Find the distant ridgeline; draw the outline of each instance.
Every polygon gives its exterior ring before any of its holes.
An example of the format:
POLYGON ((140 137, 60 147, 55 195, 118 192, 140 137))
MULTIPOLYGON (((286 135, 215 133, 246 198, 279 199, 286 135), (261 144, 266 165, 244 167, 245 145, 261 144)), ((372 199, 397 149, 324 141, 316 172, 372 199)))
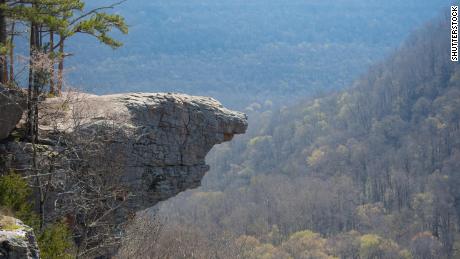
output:
MULTIPOLYGON (((371 68, 368 74, 356 81, 351 89, 274 112, 265 112, 251 125, 250 132, 232 143, 219 146, 208 160, 212 169, 203 182, 204 189, 181 197, 163 208, 163 215, 178 215, 169 220, 181 223, 177 229, 171 224, 172 233, 186 233, 190 229, 204 239, 222 232, 233 239, 224 244, 233 244, 248 253, 286 254, 295 257, 300 254, 321 258, 406 258, 458 258, 460 214, 460 66, 450 61, 449 21, 430 23, 411 36, 402 47, 385 61, 371 68)), ((206 251, 210 251, 217 246, 210 241, 206 251)), ((160 248, 176 247, 171 242, 160 248)), ((181 247, 189 240, 183 237, 181 247)))
POLYGON ((76 68, 68 71, 72 85, 98 93, 110 93, 124 91, 160 92, 184 92, 189 94, 211 96, 234 108, 242 108, 255 101, 262 102, 268 99, 281 104, 293 97, 308 96, 319 92, 342 88, 348 85, 371 64, 380 60, 400 44, 409 32, 447 8, 445 0, 420 1, 416 0, 359 0, 341 1, 331 0, 319 1, 281 0, 229 1, 217 0, 167 1, 136 0, 126 2, 120 12, 130 24, 130 35, 122 38, 126 47, 116 51, 101 47, 83 38, 68 45, 69 51, 80 54, 69 59, 69 66, 76 68))

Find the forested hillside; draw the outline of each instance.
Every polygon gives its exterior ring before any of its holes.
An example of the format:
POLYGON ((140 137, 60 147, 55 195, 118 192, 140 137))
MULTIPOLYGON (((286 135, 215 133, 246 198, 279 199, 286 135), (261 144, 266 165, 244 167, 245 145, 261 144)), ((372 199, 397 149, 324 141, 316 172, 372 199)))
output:
POLYGON ((450 62, 449 21, 443 20, 428 25, 413 34, 399 50, 358 79, 349 90, 302 102, 298 105, 260 114, 258 123, 251 125, 251 133, 233 143, 221 145, 209 160, 212 170, 204 182, 204 187, 196 191, 186 193, 162 205, 157 218, 146 232, 159 234, 158 238, 141 247, 142 253, 162 258, 166 255, 178 258, 458 258, 460 246, 460 191, 460 66, 450 62))
POLYGON ((130 37, 120 37, 125 44, 123 48, 116 51, 96 45, 82 36, 68 44, 68 53, 81 53, 69 59, 67 72, 71 85, 84 88, 97 93, 136 91, 151 92, 166 91, 211 96, 232 107, 243 108, 255 101, 262 102, 269 100, 280 105, 294 98, 346 87, 371 64, 381 59, 400 44, 410 31, 441 12, 442 7, 446 7, 446 0, 421 1, 415 0, 349 0, 345 1, 329 0, 251 0, 195 0, 189 1, 131 0, 124 3, 118 12, 124 16, 130 26, 130 37))

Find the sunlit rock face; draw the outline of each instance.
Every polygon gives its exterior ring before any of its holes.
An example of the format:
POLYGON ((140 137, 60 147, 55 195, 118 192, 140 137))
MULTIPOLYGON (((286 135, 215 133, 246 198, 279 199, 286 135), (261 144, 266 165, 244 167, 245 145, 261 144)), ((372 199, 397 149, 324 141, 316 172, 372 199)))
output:
POLYGON ((29 227, 23 224, 20 220, 10 217, 0 215, 0 258, 7 259, 39 259, 39 253, 37 244, 35 236, 33 230, 29 227))
POLYGON ((245 133, 247 126, 247 118, 244 114, 226 109, 218 102, 211 98, 165 93, 134 93, 100 96, 81 94, 73 95, 48 100, 42 105, 41 134, 51 139, 63 134, 72 134, 88 138, 96 136, 101 141, 109 142, 112 158, 122 167, 121 171, 122 175, 120 184, 126 186, 128 193, 132 194, 128 201, 129 207, 135 210, 148 208, 187 189, 199 187, 202 178, 209 168, 205 163, 205 157, 214 145, 231 140, 234 135, 245 133))

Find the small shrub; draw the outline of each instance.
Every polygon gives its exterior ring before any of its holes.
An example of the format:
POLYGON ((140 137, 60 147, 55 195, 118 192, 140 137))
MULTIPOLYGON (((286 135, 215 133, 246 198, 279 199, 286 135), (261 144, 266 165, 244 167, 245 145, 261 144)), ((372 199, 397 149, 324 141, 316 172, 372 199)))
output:
MULTIPOLYGON (((23 177, 13 172, 6 175, 0 176, 0 212, 5 215, 9 214, 22 220, 27 225, 33 228, 37 232, 39 229, 40 221, 38 215, 33 211, 33 207, 30 201, 32 190, 23 177)), ((72 240, 72 234, 66 224, 59 222, 57 222, 46 227, 40 234, 37 234, 41 257, 45 259, 60 259, 73 258, 72 253, 74 246, 72 240)), ((0 224, 3 229, 14 230, 15 225, 5 221, 4 224, 0 224)))
POLYGON ((0 204, 5 207, 10 208, 15 211, 23 210, 26 207, 28 207, 27 200, 31 193, 30 187, 29 187, 24 179, 15 173, 11 173, 0 177, 0 204))
POLYGON ((35 229, 39 224, 39 220, 37 215, 33 212, 32 205, 29 200, 32 193, 32 191, 25 180, 19 175, 13 172, 11 173, 0 177, 0 206, 5 209, 11 211, 15 216, 23 221, 27 225, 35 229))
POLYGON ((42 259, 59 259, 74 258, 73 254, 74 248, 71 232, 66 224, 61 222, 58 222, 53 224, 46 228, 38 238, 38 242, 42 259))

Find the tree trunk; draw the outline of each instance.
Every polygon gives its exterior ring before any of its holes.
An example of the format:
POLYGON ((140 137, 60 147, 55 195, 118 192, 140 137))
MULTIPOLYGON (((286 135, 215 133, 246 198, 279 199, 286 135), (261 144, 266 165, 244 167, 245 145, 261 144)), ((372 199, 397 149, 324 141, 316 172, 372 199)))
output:
POLYGON ((50 75, 50 93, 51 95, 55 95, 55 88, 54 71, 54 53, 53 49, 54 43, 54 32, 52 31, 50 31, 50 56, 51 60, 50 75))
POLYGON ((38 100, 40 92, 40 75, 34 66, 34 58, 36 58, 36 52, 40 51, 40 33, 39 28, 40 27, 33 23, 31 24, 30 47, 29 73, 28 84, 28 133, 29 137, 34 138, 38 138, 38 100))
POLYGON ((64 39, 62 34, 60 35, 59 50, 59 55, 58 74, 58 86, 57 84, 58 91, 58 95, 60 96, 62 92, 63 80, 64 59, 64 39))
MULTIPOLYGON (((4 11, 0 9, 0 43, 3 47, 7 45, 7 31, 6 27, 7 27, 6 21, 6 17, 4 11)), ((2 53, 0 63, 0 81, 3 85, 7 83, 7 66, 6 53, 2 53)), ((0 4, 2 5, 6 3, 6 0, 0 0, 0 4)))
POLYGON ((10 65, 9 63, 9 80, 7 80, 11 83, 13 83, 14 79, 14 45, 15 27, 15 23, 13 20, 12 24, 11 29, 10 43, 9 56, 10 65))
POLYGON ((38 109, 39 97, 42 85, 41 78, 40 79, 42 71, 40 71, 35 67, 34 60, 37 56, 37 52, 41 50, 41 26, 34 23, 31 24, 30 47, 29 76, 28 99, 28 129, 33 149, 32 166, 33 174, 35 175, 36 185, 39 194, 38 198, 40 222, 40 231, 43 228, 45 215, 44 206, 44 199, 43 186, 39 174, 39 170, 37 162, 37 148, 36 146, 38 142, 38 109))
POLYGON ((33 107, 34 107, 33 103, 34 99, 33 97, 34 89, 34 66, 33 61, 36 43, 36 25, 32 23, 30 27, 30 35, 29 58, 29 67, 28 84, 27 109, 28 113, 27 120, 27 126, 28 136, 33 139, 34 118, 33 107))
MULTIPOLYGON (((41 78, 42 71, 37 71, 37 68, 34 68, 33 79, 33 103, 34 121, 33 134, 36 139, 37 142, 38 140, 38 107, 39 97, 41 90, 42 85, 41 84, 41 78)), ((35 41, 34 46, 35 52, 37 52, 41 51, 41 26, 36 25, 35 28, 35 41)))

